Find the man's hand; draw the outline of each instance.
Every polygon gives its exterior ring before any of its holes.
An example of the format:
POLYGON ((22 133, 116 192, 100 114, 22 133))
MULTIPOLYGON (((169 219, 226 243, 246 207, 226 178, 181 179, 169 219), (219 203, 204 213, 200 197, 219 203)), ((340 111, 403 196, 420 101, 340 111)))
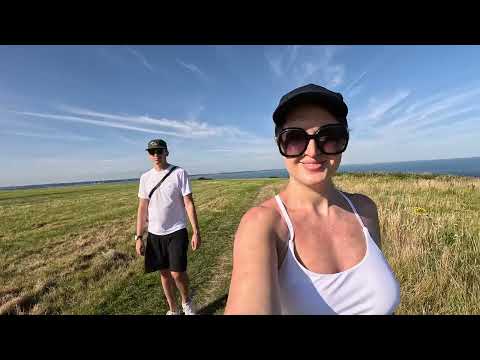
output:
POLYGON ((136 252, 138 256, 143 256, 144 254, 144 247, 143 240, 140 238, 136 240, 136 252))
POLYGON ((199 233, 194 233, 192 236, 191 244, 193 252, 194 251, 201 246, 201 238, 199 233))

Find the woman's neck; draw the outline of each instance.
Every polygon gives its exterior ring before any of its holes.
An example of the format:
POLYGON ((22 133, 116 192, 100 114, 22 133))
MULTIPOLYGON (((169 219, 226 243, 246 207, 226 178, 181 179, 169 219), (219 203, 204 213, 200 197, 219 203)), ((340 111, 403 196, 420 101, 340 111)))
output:
POLYGON ((288 203, 288 207, 293 210, 297 209, 301 209, 314 212, 320 215, 327 215, 329 205, 333 202, 337 202, 339 194, 334 185, 330 179, 326 180, 324 183, 313 186, 309 186, 301 183, 292 178, 290 178, 289 182, 282 195, 283 195, 288 203))

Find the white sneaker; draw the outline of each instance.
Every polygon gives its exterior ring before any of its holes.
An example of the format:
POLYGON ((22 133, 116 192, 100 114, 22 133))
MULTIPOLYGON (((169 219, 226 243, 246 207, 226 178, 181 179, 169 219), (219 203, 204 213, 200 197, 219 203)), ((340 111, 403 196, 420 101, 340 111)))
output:
POLYGON ((174 312, 169 310, 170 311, 167 311, 166 315, 179 315, 181 314, 177 311, 178 312, 174 312))
POLYGON ((191 299, 186 303, 182 303, 182 308, 185 315, 196 315, 196 310, 192 300, 191 299))

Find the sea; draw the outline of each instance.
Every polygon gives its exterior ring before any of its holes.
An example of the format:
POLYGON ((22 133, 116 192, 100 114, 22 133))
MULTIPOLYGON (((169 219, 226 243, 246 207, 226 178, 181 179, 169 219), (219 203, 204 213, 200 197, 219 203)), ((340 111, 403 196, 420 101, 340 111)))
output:
MULTIPOLYGON (((473 177, 480 177, 480 157, 471 157, 469 158, 462 158, 431 160, 424 160, 400 162, 394 162, 367 164, 359 164, 341 165, 338 172, 343 173, 373 172, 388 173, 440 174, 449 175, 455 175, 473 177)), ((268 169, 264 170, 230 172, 214 173, 194 174, 190 175, 191 179, 241 179, 264 178, 287 178, 289 173, 284 169, 268 169)), ((131 178, 129 179, 115 179, 109 180, 43 184, 0 187, 0 190, 29 189, 39 188, 58 187, 77 185, 88 185, 104 183, 119 183, 138 182, 139 178, 131 178)))

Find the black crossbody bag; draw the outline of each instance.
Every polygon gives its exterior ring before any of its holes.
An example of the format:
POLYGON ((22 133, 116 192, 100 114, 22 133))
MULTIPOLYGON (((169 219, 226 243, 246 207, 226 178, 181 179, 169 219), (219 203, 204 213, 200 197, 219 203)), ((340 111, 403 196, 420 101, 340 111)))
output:
POLYGON ((150 192, 148 196, 148 197, 150 200, 152 195, 155 191, 163 182, 177 167, 178 166, 173 166, 170 170, 160 181, 150 192))

